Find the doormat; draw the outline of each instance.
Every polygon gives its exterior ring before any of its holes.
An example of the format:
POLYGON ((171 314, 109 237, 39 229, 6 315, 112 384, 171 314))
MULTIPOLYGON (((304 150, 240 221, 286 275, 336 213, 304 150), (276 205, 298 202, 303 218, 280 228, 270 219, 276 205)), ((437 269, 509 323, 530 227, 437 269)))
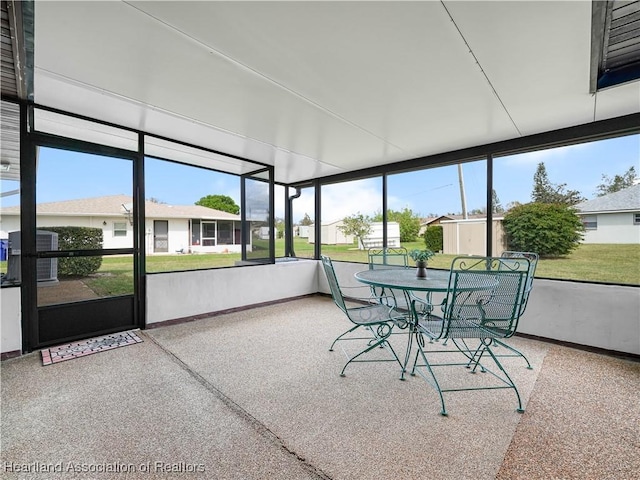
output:
POLYGON ((138 343, 144 342, 134 331, 126 331, 94 338, 41 350, 43 366, 54 364, 104 351, 138 343))

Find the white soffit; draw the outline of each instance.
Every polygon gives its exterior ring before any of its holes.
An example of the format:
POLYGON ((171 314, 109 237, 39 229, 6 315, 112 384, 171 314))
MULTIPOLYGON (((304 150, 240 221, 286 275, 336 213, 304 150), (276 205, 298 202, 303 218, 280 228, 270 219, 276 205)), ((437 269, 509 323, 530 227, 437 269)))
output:
POLYGON ((598 112, 588 92, 591 12, 591 2, 273 2, 37 2, 35 10, 35 102, 274 165, 276 180, 287 183, 545 131, 638 111, 631 89, 604 96, 598 112))
POLYGON ((523 136, 593 121, 594 112, 594 98, 589 94, 591 19, 591 1, 510 1, 492 2, 488 8, 486 2, 453 2, 445 2, 462 34, 468 42, 487 76, 523 136))
MULTIPOLYGON (((223 55, 249 67, 268 79, 350 124, 370 133, 372 138, 381 138, 391 147, 399 147, 404 158, 478 144, 489 138, 512 137, 517 133, 483 76, 440 2, 272 2, 199 3, 187 9, 171 2, 135 2, 136 6, 163 22, 170 23, 223 55), (455 122, 442 121, 453 116, 457 117, 455 122), (464 145, 458 143, 464 130, 464 145)), ((326 156, 327 161, 337 158, 341 164, 355 160, 352 153, 341 149, 326 156)), ((366 158, 367 164, 376 163, 374 158, 366 158)))

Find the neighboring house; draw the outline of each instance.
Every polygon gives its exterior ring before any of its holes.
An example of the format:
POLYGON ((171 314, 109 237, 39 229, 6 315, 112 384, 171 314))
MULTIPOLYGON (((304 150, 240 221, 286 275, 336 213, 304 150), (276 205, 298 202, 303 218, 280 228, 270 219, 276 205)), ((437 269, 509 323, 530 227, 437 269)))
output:
MULTIPOLYGON (((145 236, 147 253, 204 252, 241 252, 241 217, 237 215, 197 205, 171 205, 145 201, 145 236)), ((133 244, 133 227, 131 223, 131 213, 132 197, 125 195, 108 196, 37 204, 37 229, 44 230, 49 226, 79 226, 99 228, 103 230, 103 248, 131 248, 133 244)), ((3 234, 20 229, 19 207, 4 207, 0 211, 0 230, 3 234)))
POLYGON ((583 243, 622 244, 640 244, 640 184, 581 203, 575 206, 578 211, 586 230, 583 243))

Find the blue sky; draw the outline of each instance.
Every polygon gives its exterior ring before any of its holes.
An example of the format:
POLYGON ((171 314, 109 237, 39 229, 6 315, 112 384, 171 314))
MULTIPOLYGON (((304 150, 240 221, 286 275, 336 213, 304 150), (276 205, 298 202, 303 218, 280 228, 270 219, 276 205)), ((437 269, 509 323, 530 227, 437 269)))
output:
MULTIPOLYGON (((568 189, 579 190, 585 198, 593 198, 604 174, 610 177, 624 173, 633 165, 640 174, 640 134, 624 137, 494 159, 494 187, 503 206, 515 201, 523 203, 529 202, 537 164, 544 161, 550 182, 556 184, 566 183, 568 189)), ((37 195, 38 203, 115 194, 131 194, 132 165, 128 160, 111 159, 71 152, 42 149, 39 157, 37 195)), ((239 181, 238 177, 156 160, 148 160, 146 164, 146 198, 153 197, 168 204, 188 205, 209 194, 222 194, 230 196, 239 204, 239 181)), ((461 198, 457 167, 452 166, 389 176, 389 209, 400 210, 406 207, 421 215, 455 213, 461 212, 461 198)), ((380 211, 381 179, 368 179, 347 184, 324 187, 322 192, 324 221, 336 220, 353 213, 372 215, 380 211)), ((486 166, 484 161, 464 164, 463 171, 467 209, 483 208, 485 201, 486 166)), ((294 220, 298 221, 306 213, 313 217, 313 194, 306 190, 294 206, 294 220)), ((276 193, 276 216, 283 216, 283 204, 279 188, 276 193)), ((2 181, 2 192, 18 188, 16 182, 2 181)), ((19 197, 12 196, 1 199, 4 206, 16 205, 19 197)))

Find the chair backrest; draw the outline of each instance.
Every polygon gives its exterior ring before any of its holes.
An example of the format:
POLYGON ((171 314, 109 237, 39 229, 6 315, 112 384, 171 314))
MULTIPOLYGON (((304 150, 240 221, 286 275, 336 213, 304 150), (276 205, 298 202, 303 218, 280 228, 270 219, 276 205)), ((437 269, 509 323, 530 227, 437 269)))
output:
POLYGON ((526 258, 529 262, 529 268, 523 304, 520 313, 521 316, 526 308, 533 283, 535 273, 539 257, 537 253, 533 252, 507 251, 503 251, 501 257, 504 258, 526 258))
POLYGON ((445 325, 442 336, 462 338, 504 338, 512 336, 516 330, 524 296, 529 268, 529 262, 525 257, 516 259, 492 257, 469 256, 455 258, 451 265, 448 291, 444 308, 445 325))
POLYGON ((385 247, 383 248, 369 248, 368 253, 369 269, 398 268, 408 268, 408 253, 406 248, 402 247, 385 247))
POLYGON ((347 309, 342 292, 341 292, 337 278, 331 259, 327 256, 321 255, 321 259, 322 263, 328 282, 331 291, 332 297, 336 305, 348 315, 347 309))

